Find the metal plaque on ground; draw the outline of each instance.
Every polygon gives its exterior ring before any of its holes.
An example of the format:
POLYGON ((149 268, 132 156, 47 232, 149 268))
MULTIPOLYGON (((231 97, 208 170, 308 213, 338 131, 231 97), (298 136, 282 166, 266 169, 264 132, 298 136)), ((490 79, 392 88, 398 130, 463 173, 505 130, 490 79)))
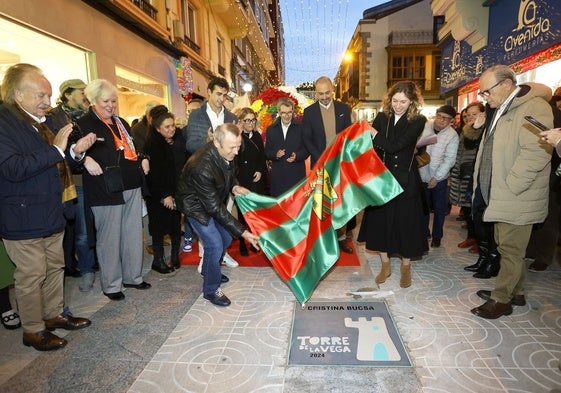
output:
POLYGON ((385 302, 308 302, 303 309, 299 304, 295 305, 292 328, 288 365, 334 365, 388 367, 411 367, 411 362, 385 302))

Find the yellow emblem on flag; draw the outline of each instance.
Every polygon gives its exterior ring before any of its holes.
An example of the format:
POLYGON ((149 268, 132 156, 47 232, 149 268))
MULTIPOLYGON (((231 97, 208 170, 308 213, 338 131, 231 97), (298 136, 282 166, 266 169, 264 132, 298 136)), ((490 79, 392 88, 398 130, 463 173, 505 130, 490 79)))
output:
POLYGON ((313 193, 312 197, 313 199, 312 208, 314 212, 320 220, 324 220, 327 214, 331 215, 333 212, 333 202, 339 198, 333 187, 330 179, 329 172, 324 167, 316 171, 317 176, 312 183, 313 193))

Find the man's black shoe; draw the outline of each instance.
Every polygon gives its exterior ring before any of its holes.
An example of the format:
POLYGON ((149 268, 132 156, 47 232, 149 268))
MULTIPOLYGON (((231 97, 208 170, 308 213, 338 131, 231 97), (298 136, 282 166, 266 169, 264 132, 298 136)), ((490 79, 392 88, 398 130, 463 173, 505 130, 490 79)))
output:
POLYGON ((120 292, 110 293, 105 293, 103 294, 111 300, 117 301, 122 300, 126 297, 125 296, 123 293, 124 292, 118 291, 120 292))
POLYGON ((206 292, 203 296, 203 297, 208 300, 212 303, 218 306, 225 307, 230 306, 231 302, 226 295, 223 294, 220 288, 216 291, 217 292, 206 294, 206 292))

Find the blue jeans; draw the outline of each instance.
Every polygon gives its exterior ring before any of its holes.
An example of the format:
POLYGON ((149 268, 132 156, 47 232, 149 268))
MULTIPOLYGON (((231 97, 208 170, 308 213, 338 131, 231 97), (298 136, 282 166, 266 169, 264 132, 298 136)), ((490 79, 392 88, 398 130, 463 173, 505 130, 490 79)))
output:
MULTIPOLYGON (((438 182, 435 188, 429 189, 427 183, 423 183, 423 185, 429 210, 429 212, 431 208, 434 212, 432 231, 432 237, 440 239, 443 237, 443 227, 446 213, 447 203, 447 178, 438 182)), ((429 232, 430 213, 425 216, 425 221, 426 227, 429 232)))
POLYGON ((184 219, 184 238, 189 239, 193 239, 193 230, 187 216, 185 216, 184 219))
POLYGON ((202 267, 203 281, 203 294, 211 294, 217 291, 220 286, 221 280, 221 272, 220 263, 224 255, 232 240, 230 233, 220 224, 212 218, 206 226, 200 223, 191 217, 187 217, 192 228, 202 242, 204 249, 203 263, 202 267))
POLYGON ((94 273, 95 257, 95 250, 89 246, 86 225, 86 214, 92 214, 89 208, 87 212, 85 211, 84 202, 84 196, 83 187, 79 186, 76 186, 77 194, 77 203, 75 206, 76 210, 75 221, 75 246, 78 262, 78 268, 82 274, 89 273, 94 273))

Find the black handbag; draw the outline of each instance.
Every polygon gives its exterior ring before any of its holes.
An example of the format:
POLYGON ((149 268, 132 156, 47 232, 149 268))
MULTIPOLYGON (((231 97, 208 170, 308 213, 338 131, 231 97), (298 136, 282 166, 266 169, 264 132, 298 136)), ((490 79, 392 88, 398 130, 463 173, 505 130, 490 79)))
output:
POLYGON ((109 166, 105 168, 103 174, 107 192, 111 193, 122 192, 124 191, 124 187, 121 168, 118 166, 109 166))
POLYGON ((473 177, 474 169, 474 162, 465 162, 460 165, 460 169, 459 174, 461 180, 468 180, 472 178, 473 177))

